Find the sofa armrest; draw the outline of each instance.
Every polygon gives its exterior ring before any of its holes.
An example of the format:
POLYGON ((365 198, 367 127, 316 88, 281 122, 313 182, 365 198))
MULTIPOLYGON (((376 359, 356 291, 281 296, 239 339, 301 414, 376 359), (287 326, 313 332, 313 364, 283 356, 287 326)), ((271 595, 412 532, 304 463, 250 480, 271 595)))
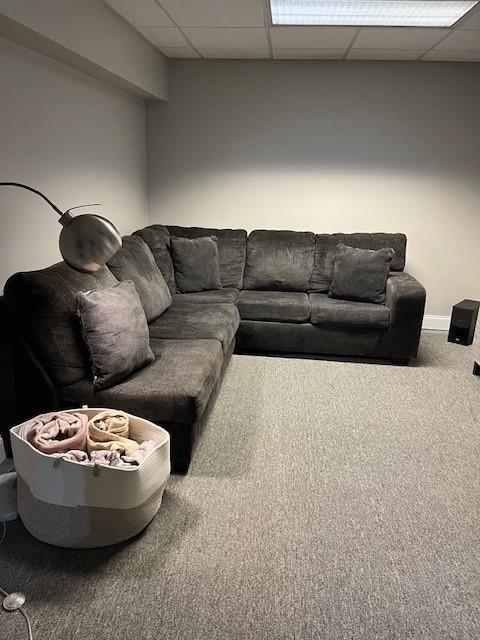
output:
POLYGON ((425 288, 412 276, 405 272, 390 273, 387 280, 385 305, 390 308, 390 350, 392 359, 402 361, 416 356, 420 337, 426 298, 425 288))

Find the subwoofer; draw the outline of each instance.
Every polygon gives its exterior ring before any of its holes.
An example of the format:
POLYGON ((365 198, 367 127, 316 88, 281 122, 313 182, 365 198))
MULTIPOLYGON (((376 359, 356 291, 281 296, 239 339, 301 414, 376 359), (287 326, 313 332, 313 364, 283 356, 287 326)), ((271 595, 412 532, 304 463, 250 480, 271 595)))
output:
POLYGON ((464 345, 471 345, 473 341, 480 303, 479 301, 466 299, 461 302, 453 306, 449 331, 448 336, 448 341, 464 345))

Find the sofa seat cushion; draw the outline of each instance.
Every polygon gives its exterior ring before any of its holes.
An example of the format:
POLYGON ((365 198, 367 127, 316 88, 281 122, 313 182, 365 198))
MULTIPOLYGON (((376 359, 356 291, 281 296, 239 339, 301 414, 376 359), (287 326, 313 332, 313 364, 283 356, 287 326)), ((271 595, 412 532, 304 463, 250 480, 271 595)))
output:
POLYGON ((226 351, 234 338, 239 325, 240 319, 237 307, 233 304, 222 303, 218 304, 199 304, 195 302, 182 301, 176 302, 159 318, 149 325, 150 337, 158 339, 177 339, 181 340, 212 339, 218 340, 226 351))
POLYGON ((331 298, 326 294, 313 293, 309 294, 311 309, 311 323, 315 325, 323 325, 366 328, 385 329, 389 327, 390 317, 390 310, 387 306, 379 304, 344 300, 331 298))
POLYGON ((86 379, 61 389, 61 404, 71 406, 80 406, 84 404, 103 407, 115 407, 156 423, 171 422, 186 424, 196 422, 202 415, 221 372, 224 356, 219 340, 151 340, 150 344, 156 360, 148 366, 135 372, 122 382, 111 388, 95 392, 92 383, 86 379))
POLYGON ((249 291, 245 290, 240 292, 238 306, 240 314, 242 320, 256 320, 299 323, 304 322, 308 322, 310 318, 310 305, 308 294, 304 293, 296 292, 258 291, 249 291))
POLYGON ((174 297, 174 301, 181 302, 205 303, 237 303, 239 296, 239 290, 235 288, 221 288, 223 289, 181 294, 176 294, 174 297))

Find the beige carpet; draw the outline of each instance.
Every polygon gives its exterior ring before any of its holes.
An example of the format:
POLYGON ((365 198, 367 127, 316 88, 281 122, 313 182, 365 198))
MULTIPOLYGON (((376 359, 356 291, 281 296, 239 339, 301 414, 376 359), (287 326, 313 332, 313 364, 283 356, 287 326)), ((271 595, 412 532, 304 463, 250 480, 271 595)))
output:
MULTIPOLYGON (((36 640, 54 639, 211 640, 314 640, 478 639, 480 635, 480 378, 472 375, 473 358, 480 350, 446 343, 446 333, 423 334, 418 361, 411 367, 314 360, 235 356, 188 477, 172 477, 160 515, 139 539, 116 548, 83 552, 54 549, 33 540, 19 524, 9 525, 5 543, 0 546, 0 587, 26 591, 36 640)), ((23 621, 15 614, 0 613, 0 638, 24 639, 23 621)))

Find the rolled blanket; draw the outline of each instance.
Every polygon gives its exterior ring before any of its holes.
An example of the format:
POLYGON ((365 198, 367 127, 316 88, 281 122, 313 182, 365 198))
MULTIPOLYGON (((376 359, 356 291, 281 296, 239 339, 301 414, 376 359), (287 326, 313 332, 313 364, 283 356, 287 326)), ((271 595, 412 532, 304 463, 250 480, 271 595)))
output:
POLYGON ((136 441, 129 439, 129 420, 127 415, 120 411, 110 411, 106 410, 96 415, 88 422, 87 449, 89 453, 102 450, 118 451, 120 455, 126 454, 129 455, 138 449, 139 445, 136 441))
POLYGON ((131 454, 122 456, 123 463, 128 464, 134 466, 139 466, 153 449, 159 444, 154 440, 148 440, 141 443, 138 449, 131 454))
POLYGON ((64 453, 59 453, 51 454, 55 457, 57 457, 75 462, 88 463, 89 459, 88 455, 86 451, 76 450, 70 450, 64 453))
POLYGON ((63 453, 73 450, 81 450, 86 448, 87 426, 88 419, 86 415, 81 413, 52 412, 40 415, 24 423, 18 431, 18 435, 44 454, 50 454, 63 453))

